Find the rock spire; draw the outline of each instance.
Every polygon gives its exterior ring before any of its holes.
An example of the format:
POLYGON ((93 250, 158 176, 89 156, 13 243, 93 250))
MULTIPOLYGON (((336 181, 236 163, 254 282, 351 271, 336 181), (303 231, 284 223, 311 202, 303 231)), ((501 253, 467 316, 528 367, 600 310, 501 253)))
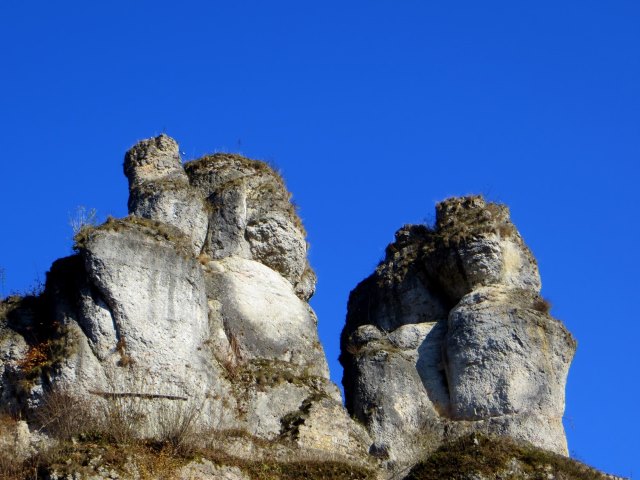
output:
POLYGON ((435 226, 413 225, 402 227, 386 250, 386 256, 372 275, 359 284, 350 294, 347 320, 341 339, 344 389, 348 411, 365 425, 373 440, 372 450, 392 471, 413 464, 427 451, 448 440, 470 432, 479 432, 509 436, 566 455, 567 447, 562 421, 566 376, 577 344, 563 324, 549 315, 549 305, 540 295, 541 284, 536 262, 510 218, 507 206, 486 202, 480 195, 449 199, 437 204, 435 226))

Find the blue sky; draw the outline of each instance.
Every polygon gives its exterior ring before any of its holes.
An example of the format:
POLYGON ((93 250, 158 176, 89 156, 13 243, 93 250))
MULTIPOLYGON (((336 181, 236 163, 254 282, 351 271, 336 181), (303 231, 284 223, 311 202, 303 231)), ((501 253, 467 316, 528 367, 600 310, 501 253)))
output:
POLYGON ((544 295, 553 301, 553 313, 571 329, 580 344, 568 381, 566 422, 570 450, 576 458, 613 473, 640 476, 638 402, 640 317, 634 303, 638 298, 640 270, 638 196, 640 148, 640 4, 636 1, 382 1, 163 1, 57 2, 4 0, 0 5, 0 140, 2 161, 0 263, 5 273, 1 294, 24 290, 43 277, 52 261, 71 252, 71 230, 67 220, 79 204, 98 209, 99 216, 126 214, 127 186, 122 170, 123 152, 138 140, 166 132, 178 140, 187 160, 212 151, 233 151, 273 162, 282 170, 309 232, 311 260, 319 275, 318 292, 313 302, 334 380, 339 382, 338 343, 349 291, 372 271, 399 226, 431 219, 435 202, 453 194, 480 193, 511 206, 513 219, 540 262, 544 295))

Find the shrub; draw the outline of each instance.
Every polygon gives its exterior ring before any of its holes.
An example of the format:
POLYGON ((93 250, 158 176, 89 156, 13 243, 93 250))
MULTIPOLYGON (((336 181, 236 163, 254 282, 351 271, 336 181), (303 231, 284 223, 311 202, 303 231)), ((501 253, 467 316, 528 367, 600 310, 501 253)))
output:
POLYGON ((542 313, 548 314, 551 310, 552 306, 549 300, 539 297, 534 300, 533 305, 533 309, 542 313))
POLYGON ((95 434, 101 430, 102 423, 96 414, 97 410, 97 405, 89 399, 75 396, 61 390, 49 391, 42 403, 35 412, 35 421, 40 430, 46 431, 49 435, 62 440, 66 440, 91 434, 95 434))
POLYGON ((77 206, 74 214, 69 216, 69 225, 71 226, 74 236, 78 234, 80 231, 86 227, 91 227, 96 225, 97 216, 97 212, 95 208, 87 210, 86 206, 77 206))

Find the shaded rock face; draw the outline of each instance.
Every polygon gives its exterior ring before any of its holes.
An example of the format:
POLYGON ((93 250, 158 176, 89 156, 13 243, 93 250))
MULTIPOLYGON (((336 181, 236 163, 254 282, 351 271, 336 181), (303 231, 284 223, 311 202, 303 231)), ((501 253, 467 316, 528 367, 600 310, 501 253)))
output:
POLYGON ((140 142, 125 154, 124 170, 130 186, 129 217, 82 229, 76 237, 76 255, 56 261, 47 276, 45 291, 31 307, 21 300, 14 305, 4 302, 0 308, 0 394, 6 403, 31 413, 47 403, 48 396, 57 392, 90 399, 98 406, 115 398, 135 399, 139 434, 154 436, 163 430, 162 417, 168 409, 196 411, 198 427, 220 430, 241 430, 262 439, 286 438, 300 447, 363 459, 370 441, 364 429, 349 418, 341 403, 339 390, 330 381, 325 355, 317 335, 317 318, 307 302, 315 290, 315 275, 307 262, 305 232, 281 177, 264 163, 229 154, 212 155, 182 166, 177 143, 165 135, 140 142), (331 428, 322 420, 331 418, 331 428))
POLYGON ((348 410, 366 425, 373 440, 371 451, 392 470, 404 468, 446 440, 474 431, 510 436, 565 455, 567 448, 562 422, 566 376, 575 350, 575 342, 562 323, 548 315, 548 305, 540 296, 540 278, 535 260, 510 220, 506 206, 486 202, 479 196, 448 199, 437 205, 435 227, 407 226, 396 232, 396 241, 388 246, 385 259, 371 276, 358 285, 350 295, 347 320, 341 339, 341 362, 344 367, 343 383, 348 410))

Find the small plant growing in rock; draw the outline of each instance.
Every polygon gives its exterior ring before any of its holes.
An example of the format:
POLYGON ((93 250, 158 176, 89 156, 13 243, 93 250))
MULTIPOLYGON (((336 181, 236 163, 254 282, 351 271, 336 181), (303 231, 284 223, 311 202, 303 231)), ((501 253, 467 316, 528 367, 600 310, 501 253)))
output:
POLYGON ((69 216, 69 225, 71 226, 74 236, 78 234, 81 230, 87 227, 95 226, 97 221, 97 213, 96 208, 88 209, 84 206, 78 206, 74 214, 69 216))
POLYGON ((548 314, 551 310, 552 306, 549 300, 548 300, 544 298, 540 297, 536 299, 535 299, 533 303, 533 309, 542 313, 548 314))
POLYGON ((131 366, 135 363, 133 359, 127 352, 127 348, 126 339, 122 336, 118 341, 116 347, 116 352, 120 355, 120 359, 118 360, 117 365, 121 367, 126 367, 131 366))

